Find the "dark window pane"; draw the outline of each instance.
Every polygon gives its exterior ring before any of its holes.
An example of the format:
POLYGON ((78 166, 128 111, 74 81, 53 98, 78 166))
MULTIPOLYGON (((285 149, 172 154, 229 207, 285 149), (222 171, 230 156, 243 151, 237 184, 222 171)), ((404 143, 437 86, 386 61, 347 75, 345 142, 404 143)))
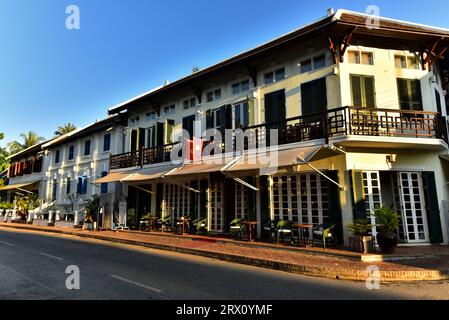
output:
POLYGON ((273 83, 274 79, 273 73, 271 71, 270 73, 266 73, 264 76, 264 82, 265 84, 269 84, 273 83))
POLYGON ((233 94, 237 94, 240 93, 240 85, 238 82, 237 84, 233 84, 232 86, 232 90, 233 94))
POLYGON ((104 137, 104 141, 103 150, 105 152, 110 150, 111 135, 110 134, 106 134, 104 137))
POLYGON ((364 77, 365 90, 364 95, 365 93, 365 102, 366 100, 365 106, 370 108, 374 108, 375 106, 374 87, 374 79, 371 77, 364 77))
POLYGON ((85 143, 84 156, 88 156, 90 155, 90 151, 91 141, 89 140, 88 139, 85 143))
POLYGON ((302 61, 301 64, 301 73, 303 73, 308 72, 312 70, 312 62, 309 58, 309 60, 302 61))
POLYGON ((352 95, 353 105, 357 107, 361 107, 362 105, 361 85, 361 77, 359 76, 351 76, 351 81, 352 95))
POLYGON ((316 69, 321 68, 325 66, 325 55, 321 55, 321 56, 316 57, 313 59, 314 63, 314 69, 316 69))
POLYGON ((245 80, 247 81, 243 81, 241 84, 241 91, 244 92, 249 90, 249 80, 245 80))
POLYGON ((276 81, 280 81, 284 79, 285 77, 285 69, 283 68, 276 70, 275 74, 276 78, 276 81))

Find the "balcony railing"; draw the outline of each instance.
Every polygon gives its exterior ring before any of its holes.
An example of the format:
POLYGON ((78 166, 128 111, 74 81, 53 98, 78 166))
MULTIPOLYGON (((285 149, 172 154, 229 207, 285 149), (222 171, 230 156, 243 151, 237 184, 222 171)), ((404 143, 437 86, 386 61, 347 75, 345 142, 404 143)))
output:
MULTIPOLYGON (((268 123, 247 128, 242 131, 245 133, 235 131, 232 140, 232 148, 228 148, 222 143, 219 148, 236 150, 258 148, 265 146, 270 146, 270 138, 274 139, 274 143, 280 145, 322 139, 327 139, 351 135, 357 136, 402 137, 429 139, 441 139, 448 142, 446 120, 437 112, 412 111, 389 109, 372 109, 357 107, 343 107, 309 115, 290 118, 280 122, 268 123), (277 129, 277 139, 270 137, 271 129, 277 129)), ((177 143, 130 152, 123 154, 111 156, 110 163, 110 169, 129 168, 170 161, 170 153, 177 143)), ((207 140, 204 145, 211 144, 207 140)))

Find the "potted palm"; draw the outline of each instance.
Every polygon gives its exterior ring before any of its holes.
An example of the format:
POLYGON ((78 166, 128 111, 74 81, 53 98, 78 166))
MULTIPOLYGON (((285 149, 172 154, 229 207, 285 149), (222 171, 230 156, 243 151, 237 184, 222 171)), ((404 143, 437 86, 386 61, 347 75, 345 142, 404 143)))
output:
POLYGON ((101 205, 101 197, 97 195, 93 195, 91 199, 89 199, 85 200, 85 214, 86 212, 85 218, 86 216, 85 221, 87 229, 91 230, 95 230, 96 228, 96 221, 101 205))
POLYGON ((373 243, 373 238, 371 234, 373 226, 369 219, 357 219, 352 223, 347 225, 347 229, 353 233, 349 237, 349 241, 351 250, 358 252, 362 252, 366 254, 373 251, 374 248, 373 243))
POLYGON ((377 238, 377 242, 382 252, 386 254, 393 254, 397 248, 398 242, 398 237, 397 232, 399 225, 399 214, 394 210, 390 208, 384 206, 374 211, 373 215, 376 220, 376 226, 378 231, 377 238))

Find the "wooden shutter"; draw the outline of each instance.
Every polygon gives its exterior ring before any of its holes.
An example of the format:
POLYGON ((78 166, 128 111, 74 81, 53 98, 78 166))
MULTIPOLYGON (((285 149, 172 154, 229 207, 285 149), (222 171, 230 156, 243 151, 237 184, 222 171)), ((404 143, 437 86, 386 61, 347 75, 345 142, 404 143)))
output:
POLYGON ((361 171, 357 171, 353 170, 354 171, 350 171, 351 179, 352 199, 353 209, 353 213, 354 219, 362 219, 367 218, 366 211, 366 206, 363 188, 363 174, 361 171))
POLYGON ((209 185, 208 181, 206 180, 201 180, 200 183, 200 207, 199 218, 206 218, 208 215, 208 205, 207 192, 209 185))
POLYGON ((442 225, 441 222, 439 206, 439 200, 437 194, 435 178, 434 172, 422 172, 423 186, 424 190, 424 194, 426 205, 427 218, 430 238, 431 243, 435 244, 439 244, 443 243, 442 225))
POLYGON ((302 115, 307 115, 327 111, 327 93, 326 78, 322 78, 301 85, 301 93, 302 115))
MULTIPOLYGON (((338 243, 344 243, 343 234, 343 223, 341 206, 340 201, 340 191, 337 185, 329 181, 328 182, 328 205, 329 223, 335 225, 334 232, 334 236, 338 243)), ((330 171, 326 173, 329 177, 329 178, 336 182, 339 182, 338 171, 330 171)))
POLYGON ((175 121, 173 120, 167 119, 165 125, 165 144, 169 144, 173 143, 174 133, 175 121))
POLYGON ((372 108, 376 107, 375 106, 375 102, 374 83, 374 78, 372 77, 363 77, 364 85, 365 107, 372 108))
POLYGON ((357 107, 361 107, 363 106, 362 97, 361 78, 360 76, 356 76, 352 75, 351 78, 351 82, 352 100, 353 106, 357 107))
POLYGON ((271 220, 270 211, 270 206, 269 185, 269 177, 267 176, 260 176, 259 180, 260 182, 260 201, 261 217, 261 221, 262 225, 271 220))
POLYGON ((145 148, 145 143, 146 129, 142 128, 139 128, 138 131, 138 149, 141 150, 143 148, 145 148))
POLYGON ((206 113, 206 129, 211 129, 213 126, 213 114, 212 110, 207 110, 206 113))
POLYGON ((162 209, 163 201, 163 194, 164 184, 160 183, 158 183, 156 187, 156 214, 158 217, 162 217, 163 207, 162 209))

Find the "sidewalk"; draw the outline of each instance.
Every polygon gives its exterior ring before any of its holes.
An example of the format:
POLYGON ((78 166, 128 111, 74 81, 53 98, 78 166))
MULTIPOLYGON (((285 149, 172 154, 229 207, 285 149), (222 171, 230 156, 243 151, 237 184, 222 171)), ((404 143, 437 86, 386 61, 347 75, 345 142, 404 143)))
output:
MULTIPOLYGON (((365 281, 368 275, 366 270, 370 266, 375 266, 379 268, 382 281, 386 282, 395 281, 422 281, 449 280, 449 251, 447 247, 443 247, 439 250, 433 249, 433 254, 423 255, 418 259, 404 259, 396 261, 382 262, 363 262, 360 254, 342 250, 323 250, 319 248, 310 249, 298 248, 273 244, 240 242, 230 239, 186 235, 180 236, 164 233, 147 233, 135 231, 122 231, 118 232, 110 231, 92 231, 7 223, 0 222, 0 228, 7 228, 64 234, 150 248, 206 257, 237 263, 267 268, 305 275, 345 280, 365 281)), ((398 248, 399 252, 407 252, 408 248, 398 248)))

